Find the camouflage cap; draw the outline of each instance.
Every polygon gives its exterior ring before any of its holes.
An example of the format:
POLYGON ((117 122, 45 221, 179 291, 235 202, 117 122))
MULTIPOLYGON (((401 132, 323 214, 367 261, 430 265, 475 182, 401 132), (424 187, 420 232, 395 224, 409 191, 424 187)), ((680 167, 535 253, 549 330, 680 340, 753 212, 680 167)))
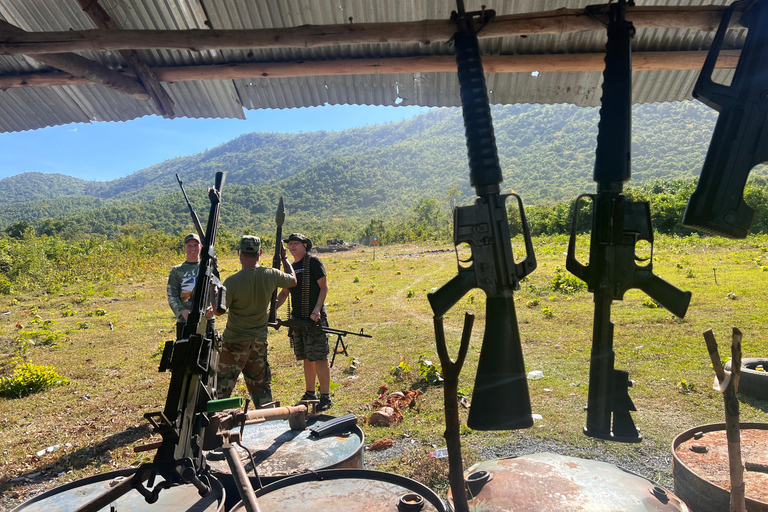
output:
POLYGON ((300 233, 291 233, 288 238, 284 240, 285 244, 291 241, 298 241, 306 244, 306 250, 309 251, 312 247, 312 243, 310 239, 304 235, 300 233))
POLYGON ((194 233, 190 233, 184 237, 184 244, 192 240, 196 240, 199 243, 201 243, 200 237, 196 234, 194 233))
POLYGON ((248 235, 244 235, 241 239, 239 247, 242 253, 251 254, 258 254, 260 249, 261 241, 258 236, 248 235))

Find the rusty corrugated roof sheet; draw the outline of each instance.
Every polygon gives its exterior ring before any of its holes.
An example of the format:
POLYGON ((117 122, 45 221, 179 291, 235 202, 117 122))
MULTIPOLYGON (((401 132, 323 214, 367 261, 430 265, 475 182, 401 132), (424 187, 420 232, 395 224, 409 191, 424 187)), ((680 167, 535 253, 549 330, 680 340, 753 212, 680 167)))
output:
MULTIPOLYGON (((244 118, 244 109, 305 107, 332 104, 459 106, 458 82, 454 73, 403 73, 380 75, 325 76, 194 81, 161 84, 174 100, 178 116, 209 118, 244 118)), ((125 0, 101 3, 121 29, 255 29, 351 23, 390 22, 447 19, 455 6, 453 1, 415 0, 384 1, 354 0, 125 0)), ((5 133, 75 122, 127 120, 159 112, 151 102, 142 102, 94 84, 0 90, 0 129, 5 133)), ((151 68, 243 62, 265 62, 396 57, 452 54, 453 48, 441 41, 426 44, 363 44, 300 49, 232 50, 140 50, 139 54, 151 68)), ((570 103, 586 106, 599 105, 601 72, 584 72, 488 74, 487 81, 492 103, 570 103)), ((73 0, 0 0, 0 17, 27 31, 85 30, 97 27, 73 0)), ((602 53, 606 35, 601 32, 481 39, 481 49, 485 55, 520 55, 550 53, 602 53)), ((636 71, 634 75, 634 102, 689 100, 698 71, 636 71)), ((633 44, 635 51, 701 50, 709 47, 714 33, 688 29, 639 29, 633 44)), ((503 0, 495 2, 466 0, 466 10, 478 10, 483 3, 501 15, 586 7, 590 0, 503 0)), ((21 56, 0 56, 0 75, 11 75, 49 69, 32 58, 21 56)), ((638 0, 637 5, 696 6, 730 4, 730 0, 638 0)), ((108 68, 121 68, 127 66, 117 51, 80 53, 108 68)), ((745 31, 730 31, 730 45, 738 47, 745 31)), ((727 79, 733 71, 718 72, 727 79)))

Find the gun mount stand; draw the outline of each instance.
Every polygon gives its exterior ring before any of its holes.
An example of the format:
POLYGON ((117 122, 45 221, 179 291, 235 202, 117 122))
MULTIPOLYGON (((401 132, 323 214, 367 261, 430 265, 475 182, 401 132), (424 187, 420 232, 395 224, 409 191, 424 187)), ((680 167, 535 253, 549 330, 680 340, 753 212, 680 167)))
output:
MULTIPOLYGON (((291 430, 304 430, 306 426, 307 407, 303 405, 289 407, 282 407, 250 411, 230 410, 218 412, 211 415, 209 424, 205 431, 203 446, 206 451, 221 449, 227 461, 236 486, 247 512, 260 512, 253 488, 237 451, 233 445, 237 444, 248 453, 257 481, 260 482, 256 469, 256 464, 250 451, 240 443, 242 433, 231 431, 238 426, 242 430, 244 426, 269 421, 288 420, 291 430)), ((78 508, 75 512, 95 512, 100 510, 134 489, 143 494, 150 504, 155 501, 161 489, 170 488, 172 484, 164 481, 154 486, 155 475, 152 463, 140 466, 136 473, 108 491, 78 508)), ((199 475, 187 475, 194 484, 192 477, 200 482, 199 488, 202 497, 210 492, 211 486, 202 481, 210 478, 209 467, 199 475)), ((162 448, 162 442, 136 447, 135 452, 141 452, 162 448)), ((178 467, 186 467, 185 461, 176 461, 178 467)), ((225 398, 227 405, 233 402, 225 398)), ((210 403, 215 408, 215 401, 210 403)))

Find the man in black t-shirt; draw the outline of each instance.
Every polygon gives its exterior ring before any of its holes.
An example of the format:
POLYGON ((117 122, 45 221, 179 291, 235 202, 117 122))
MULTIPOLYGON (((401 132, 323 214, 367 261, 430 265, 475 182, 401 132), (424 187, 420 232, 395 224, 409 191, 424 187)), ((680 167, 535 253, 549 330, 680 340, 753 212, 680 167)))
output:
MULTIPOLYGON (((326 311, 324 305, 329 289, 326 271, 321 261, 317 257, 309 255, 312 245, 311 240, 299 233, 293 233, 285 241, 294 259, 293 267, 297 280, 297 285, 289 290, 283 288, 278 297, 278 307, 284 303, 290 292, 291 302, 291 317, 309 320, 323 326, 328 326, 326 311)), ((327 334, 318 329, 307 328, 305 329, 290 329, 289 334, 297 361, 303 361, 306 391, 300 400, 313 400, 317 398, 315 392, 316 381, 319 382, 321 395, 317 411, 328 410, 332 405, 330 397, 330 368, 328 359, 329 347, 327 334)))

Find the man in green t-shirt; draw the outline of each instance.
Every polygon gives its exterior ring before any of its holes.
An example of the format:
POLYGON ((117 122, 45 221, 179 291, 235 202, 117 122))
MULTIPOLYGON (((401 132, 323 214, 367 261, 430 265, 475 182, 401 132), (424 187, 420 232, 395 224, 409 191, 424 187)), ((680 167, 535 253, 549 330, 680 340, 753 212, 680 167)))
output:
MULTIPOLYGON (((239 247, 239 257, 242 269, 224 281, 224 285, 227 291, 228 320, 223 335, 222 349, 217 370, 218 374, 217 394, 218 398, 226 398, 230 396, 241 372, 256 408, 272 400, 270 383, 271 375, 267 359, 267 340, 268 310, 273 292, 280 288, 289 288, 296 285, 296 276, 283 247, 281 251, 284 273, 279 270, 260 266, 261 242, 257 236, 242 236, 239 247)), ((276 240, 281 246, 283 241, 276 240)))
POLYGON ((200 238, 197 234, 191 233, 185 236, 183 246, 187 259, 182 263, 173 267, 170 272, 167 285, 167 296, 169 304, 176 318, 176 340, 181 339, 186 322, 193 304, 193 294, 199 267, 200 252, 202 244, 200 238))

